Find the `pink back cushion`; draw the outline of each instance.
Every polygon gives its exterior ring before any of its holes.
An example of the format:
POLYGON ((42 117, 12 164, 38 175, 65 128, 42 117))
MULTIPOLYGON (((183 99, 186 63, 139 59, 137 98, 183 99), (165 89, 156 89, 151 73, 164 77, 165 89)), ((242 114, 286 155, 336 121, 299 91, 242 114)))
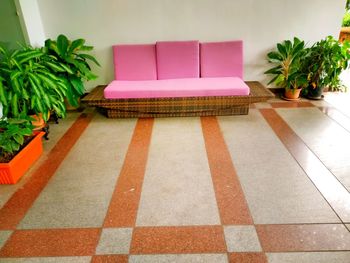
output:
POLYGON ((113 46, 114 60, 115 75, 115 79, 120 80, 157 80, 156 58, 155 49, 155 44, 144 44, 142 45, 117 45, 113 46))
POLYGON ((229 41, 227 42, 223 42, 201 43, 201 77, 239 77, 243 79, 243 41, 229 41))
POLYGON ((165 41, 156 43, 157 63, 157 71, 158 79, 165 79, 188 78, 199 78, 199 41, 165 41))

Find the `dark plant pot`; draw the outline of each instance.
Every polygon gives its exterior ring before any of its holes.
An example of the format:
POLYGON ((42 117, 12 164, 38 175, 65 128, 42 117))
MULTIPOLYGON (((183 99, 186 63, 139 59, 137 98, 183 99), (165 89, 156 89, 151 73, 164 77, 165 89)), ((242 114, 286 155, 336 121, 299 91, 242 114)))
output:
POLYGON ((323 99, 323 94, 322 96, 323 90, 323 86, 322 88, 320 87, 315 88, 309 87, 308 89, 307 98, 315 100, 318 100, 323 99))

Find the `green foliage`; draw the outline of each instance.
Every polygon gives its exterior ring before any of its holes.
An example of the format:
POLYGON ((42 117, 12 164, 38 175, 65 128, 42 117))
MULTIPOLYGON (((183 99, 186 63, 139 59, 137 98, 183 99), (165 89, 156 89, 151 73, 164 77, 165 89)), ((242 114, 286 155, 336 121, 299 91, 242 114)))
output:
POLYGON ((45 120, 47 120, 50 111, 55 111, 58 116, 65 117, 65 112, 64 99, 67 89, 64 79, 55 75, 49 67, 45 64, 52 60, 43 48, 33 48, 29 46, 24 46, 14 51, 10 52, 0 47, 0 101, 3 106, 3 115, 10 118, 17 118, 21 115, 36 114, 42 113, 45 120))
POLYGON ((33 127, 30 120, 22 115, 22 118, 18 119, 10 119, 4 118, 0 119, 0 156, 5 156, 13 153, 19 150, 24 143, 25 142, 24 138, 27 136, 31 136, 33 127))
POLYGON ((280 87, 292 89, 309 87, 304 93, 311 88, 314 89, 318 88, 321 89, 328 87, 330 91, 341 90, 345 90, 339 77, 342 71, 348 68, 348 64, 350 59, 350 42, 346 41, 340 43, 332 37, 328 36, 314 44, 309 48, 305 46, 304 41, 294 38, 293 42, 287 40, 277 44, 276 50, 271 52, 267 55, 269 62, 276 65, 264 73, 274 75, 269 84, 272 83, 280 87))
POLYGON ((328 87, 331 90, 338 90, 341 86, 341 82, 339 76, 343 70, 347 68, 350 57, 349 51, 350 45, 349 41, 344 41, 342 44, 340 43, 332 37, 330 35, 324 39, 314 44, 310 49, 310 53, 306 60, 306 66, 308 73, 308 79, 311 89, 328 87))
POLYGON ((345 27, 350 27, 350 12, 346 12, 343 18, 342 22, 342 26, 345 27))
POLYGON ((99 66, 98 61, 92 56, 85 53, 80 53, 83 51, 90 51, 94 48, 91 46, 85 46, 85 39, 77 39, 72 41, 68 40, 66 36, 61 34, 57 38, 56 40, 47 39, 45 42, 45 47, 51 59, 46 65, 57 75, 65 79, 66 95, 69 102, 72 106, 78 106, 77 99, 84 94, 85 90, 83 82, 85 80, 92 80, 98 77, 92 73, 89 62, 92 62, 99 66))
POLYGON ((293 42, 289 40, 286 40, 281 43, 278 43, 275 51, 270 52, 267 56, 270 63, 274 64, 274 67, 266 71, 265 74, 269 74, 273 76, 269 83, 269 84, 273 83, 278 86, 288 89, 295 89, 302 88, 307 86, 307 75, 303 69, 303 58, 307 55, 308 49, 305 48, 305 43, 298 38, 294 38, 293 42))

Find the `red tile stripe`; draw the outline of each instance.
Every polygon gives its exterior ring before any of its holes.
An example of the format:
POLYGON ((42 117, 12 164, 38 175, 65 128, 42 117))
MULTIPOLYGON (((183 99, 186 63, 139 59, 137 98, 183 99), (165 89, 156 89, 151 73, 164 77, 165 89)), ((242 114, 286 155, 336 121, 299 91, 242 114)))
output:
POLYGON ((152 119, 139 119, 136 125, 132 139, 128 149, 124 163, 118 179, 104 223, 104 227, 131 227, 135 226, 137 211, 139 204, 143 181, 147 160, 152 131, 154 120, 152 119))
POLYGON ((133 254, 153 254, 196 253, 226 253, 226 245, 225 245, 223 229, 221 226, 188 226, 184 227, 137 227, 134 229, 130 253, 133 254))
POLYGON ((268 263, 267 258, 265 254, 260 252, 244 252, 240 253, 229 253, 229 262, 232 263, 268 263))
POLYGON ((300 165, 317 188, 341 219, 345 222, 350 222, 350 196, 348 191, 344 187, 324 165, 307 146, 278 114, 274 109, 260 109, 260 111, 268 123, 285 146, 299 164, 300 165))
POLYGON ((128 261, 128 255, 96 255, 98 256, 93 256, 91 263, 127 263, 128 261))
POLYGON ((293 108, 310 107, 315 107, 315 105, 309 102, 305 101, 301 101, 297 102, 270 102, 271 106, 274 108, 293 108))
POLYGON ((0 257, 41 257, 48 256, 46 257, 57 256, 89 256, 94 255, 101 229, 61 229, 39 230, 19 230, 15 231, 5 245, 0 251, 0 257))
POLYGON ((54 147, 48 154, 47 159, 34 171, 29 180, 23 187, 16 191, 3 207, 0 209, 0 230, 10 230, 15 229, 18 224, 23 218, 27 212, 55 172, 86 128, 92 119, 92 114, 81 114, 80 116, 57 143, 54 147))
POLYGON ((265 252, 285 252, 308 251, 327 251, 350 250, 350 234, 343 224, 319 224, 311 225, 257 225, 256 228, 262 247, 265 252))
POLYGON ((218 123, 216 117, 202 117, 201 119, 202 127, 206 148, 209 164, 213 182, 215 193, 220 214, 221 221, 223 225, 242 224, 254 224, 243 192, 233 164, 218 123))

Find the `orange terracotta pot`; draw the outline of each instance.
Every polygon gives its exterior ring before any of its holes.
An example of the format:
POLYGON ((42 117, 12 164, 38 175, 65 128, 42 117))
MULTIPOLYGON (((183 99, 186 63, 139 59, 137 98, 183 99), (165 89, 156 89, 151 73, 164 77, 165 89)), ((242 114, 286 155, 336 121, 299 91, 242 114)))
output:
MULTIPOLYGON (((34 120, 33 122, 32 120, 32 125, 36 127, 34 128, 37 129, 44 127, 46 123, 44 120, 43 115, 44 114, 40 113, 36 115, 31 115, 31 116, 34 120)), ((50 112, 48 115, 48 118, 50 118, 50 112)))
POLYGON ((285 98, 288 99, 298 99, 300 95, 301 89, 286 89, 284 95, 285 98))
POLYGON ((28 144, 28 145, 19 152, 9 163, 0 163, 0 184, 15 184, 25 173, 34 163, 41 155, 43 150, 42 143, 42 136, 46 133, 42 132, 38 132, 35 136, 28 144))

